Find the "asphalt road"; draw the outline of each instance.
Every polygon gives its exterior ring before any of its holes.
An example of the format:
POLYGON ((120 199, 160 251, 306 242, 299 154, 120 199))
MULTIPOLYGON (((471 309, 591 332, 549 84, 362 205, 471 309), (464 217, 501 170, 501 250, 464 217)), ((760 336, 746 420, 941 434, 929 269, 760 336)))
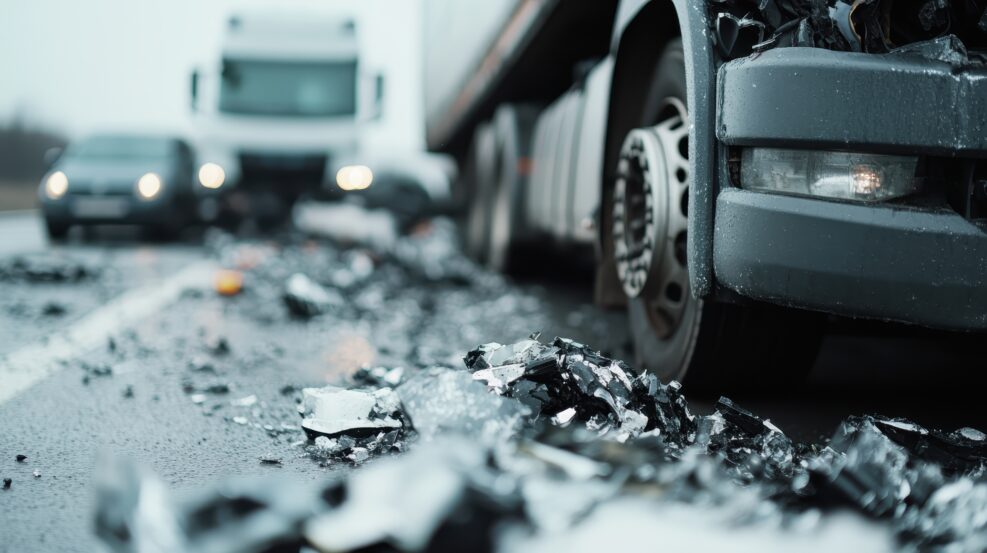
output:
MULTIPOLYGON (((0 258, 40 252, 101 268, 99 277, 74 283, 0 283, 0 367, 19 359, 30 379, 0 381, 0 476, 13 479, 12 489, 0 492, 0 551, 92 551, 100 548, 92 534, 93 476, 105 454, 131 456, 154 470, 175 488, 191 490, 230 476, 283 471, 304 479, 321 479, 348 469, 322 466, 302 451, 293 390, 338 379, 365 364, 393 366, 455 362, 464 352, 485 341, 513 342, 533 331, 572 337, 620 358, 629 358, 624 317, 592 308, 587 283, 537 275, 520 283, 506 283, 491 275, 473 286, 401 281, 381 268, 372 286, 358 287, 349 299, 356 309, 306 322, 290 318, 276 295, 260 282, 247 281, 244 293, 232 299, 215 295, 211 283, 225 247, 194 232, 173 244, 147 244, 128 228, 84 236, 49 246, 33 213, 0 216, 0 258), (283 458, 280 468, 261 464, 261 457, 283 458), (19 453, 28 457, 22 464, 14 460, 19 453)), ((987 428, 981 397, 984 370, 983 341, 971 338, 945 340, 897 330, 879 338, 836 335, 828 339, 812 378, 799 388, 735 396, 735 400, 775 422, 794 438, 815 441, 829 434, 846 415, 870 413, 910 417, 922 423, 949 429, 965 426, 987 428)), ((303 254, 288 258, 278 243, 256 240, 234 252, 253 263, 275 255, 288 268, 319 258, 317 246, 303 243, 293 246, 303 254)), ((690 397, 690 404, 699 411, 709 409, 710 400, 690 397)))

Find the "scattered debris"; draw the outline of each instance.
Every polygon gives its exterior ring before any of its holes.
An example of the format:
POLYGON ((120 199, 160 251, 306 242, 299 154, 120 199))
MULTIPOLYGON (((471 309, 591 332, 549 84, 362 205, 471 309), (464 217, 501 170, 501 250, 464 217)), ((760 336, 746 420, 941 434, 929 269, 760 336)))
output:
POLYGON ((133 385, 127 385, 122 394, 122 396, 126 399, 130 399, 134 398, 134 394, 135 396, 133 385))
POLYGON ((12 479, 10 478, 4 478, 3 480, 3 484, 2 486, 4 490, 7 490, 11 488, 12 484, 12 479))
POLYGON ((283 465, 283 459, 278 457, 272 456, 268 456, 260 458, 260 462, 262 465, 266 465, 279 466, 283 465))
MULTIPOLYGON (((972 428, 940 433, 903 420, 863 417, 847 419, 827 446, 795 443, 779 427, 723 397, 711 415, 693 415, 677 382, 664 383, 572 340, 556 339, 547 344, 534 337, 512 345, 486 344, 465 355, 465 370, 437 367, 412 371, 369 367, 353 376, 358 388, 303 389, 299 409, 313 458, 359 465, 378 455, 411 450, 408 454, 386 459, 309 490, 283 503, 267 495, 280 486, 230 488, 184 510, 158 505, 164 521, 183 521, 170 536, 178 546, 157 551, 194 551, 206 540, 221 539, 223 550, 262 551, 275 542, 288 551, 350 551, 383 549, 398 551, 551 551, 572 549, 570 534, 592 528, 592 537, 618 535, 627 547, 653 539, 658 527, 671 524, 662 535, 717 536, 716 545, 731 545, 732 535, 764 550, 831 549, 836 544, 851 549, 889 551, 901 545, 963 551, 982 550, 987 544, 987 435, 972 428), (238 532, 247 522, 242 513, 221 524, 208 513, 230 511, 248 497, 251 521, 276 520, 261 542, 255 533, 238 532), (829 514, 832 507, 854 509, 855 516, 829 514), (867 517, 887 524, 863 524, 867 517)), ((152 512, 136 504, 121 519, 138 520, 152 512)), ((127 496, 140 496, 142 483, 127 488, 127 496)), ((115 508, 104 502, 101 512, 115 508)))
POLYGON ((42 474, 41 471, 36 469, 36 470, 33 471, 33 477, 37 479, 40 478, 41 478, 42 474))
POLYGON ((286 284, 284 293, 282 297, 289 310, 294 316, 306 319, 320 315, 331 309, 338 308, 345 305, 345 300, 338 292, 324 288, 303 274, 297 273, 289 278, 286 284))
POLYGON ((45 253, 28 256, 18 256, 0 261, 0 281, 11 282, 46 283, 74 283, 97 278, 101 275, 101 270, 84 262, 65 256, 52 253, 45 253))
POLYGON ((657 430, 668 444, 680 448, 695 442, 696 419, 690 413, 678 383, 662 384, 654 375, 637 373, 625 364, 607 358, 583 345, 569 340, 557 339, 549 347, 533 338, 510 346, 488 344, 466 355, 465 362, 474 379, 484 382, 494 392, 514 398, 533 409, 536 414, 550 418, 558 425, 566 425, 577 419, 599 435, 613 433, 619 442, 657 430))
POLYGON ((88 379, 89 377, 98 378, 105 378, 113 375, 113 368, 107 364, 102 363, 92 364, 84 361, 79 367, 85 372, 84 378, 88 379))

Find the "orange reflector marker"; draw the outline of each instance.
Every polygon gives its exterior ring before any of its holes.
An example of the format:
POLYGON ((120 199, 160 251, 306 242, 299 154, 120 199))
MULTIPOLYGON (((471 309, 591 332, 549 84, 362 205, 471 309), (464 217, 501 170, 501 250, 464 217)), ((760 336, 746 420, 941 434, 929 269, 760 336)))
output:
POLYGON ((220 270, 216 275, 214 283, 215 289, 220 295, 229 297, 239 294, 243 288, 243 275, 240 271, 226 270, 220 270))

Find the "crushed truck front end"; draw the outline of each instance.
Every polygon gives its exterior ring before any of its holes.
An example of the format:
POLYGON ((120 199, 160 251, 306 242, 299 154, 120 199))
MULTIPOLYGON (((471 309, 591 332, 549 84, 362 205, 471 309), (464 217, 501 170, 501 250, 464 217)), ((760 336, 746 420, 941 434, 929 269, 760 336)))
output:
MULTIPOLYGON (((837 2, 830 3, 829 26, 809 16, 772 26, 768 18, 739 19, 726 12, 715 14, 718 53, 726 59, 718 69, 716 131, 720 188, 716 197, 713 236, 713 272, 720 287, 753 299, 849 316, 890 320, 956 330, 987 330, 987 57, 965 43, 980 45, 974 28, 962 39, 950 33, 894 48, 877 40, 867 18, 840 14, 837 2), (751 34, 749 54, 742 45, 744 32, 751 34)), ((908 24, 904 15, 880 20, 887 26, 908 24)), ((856 2, 858 10, 881 2, 856 2)), ((902 31, 884 32, 888 42, 902 31)), ((714 8, 732 3, 711 2, 714 8)))

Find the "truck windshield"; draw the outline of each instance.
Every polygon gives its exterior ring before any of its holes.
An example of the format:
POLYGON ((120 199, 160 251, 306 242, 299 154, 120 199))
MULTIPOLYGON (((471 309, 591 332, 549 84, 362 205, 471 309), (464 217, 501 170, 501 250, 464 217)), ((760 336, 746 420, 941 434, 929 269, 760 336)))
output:
POLYGON ((353 115, 356 111, 356 88, 357 66, 355 61, 326 63, 322 62, 297 62, 224 60, 220 98, 220 111, 231 113, 262 115, 322 117, 353 115))
POLYGON ((66 150, 66 157, 78 159, 153 159, 166 158, 174 153, 173 141, 163 138, 136 136, 96 136, 87 138, 72 145, 66 150))

